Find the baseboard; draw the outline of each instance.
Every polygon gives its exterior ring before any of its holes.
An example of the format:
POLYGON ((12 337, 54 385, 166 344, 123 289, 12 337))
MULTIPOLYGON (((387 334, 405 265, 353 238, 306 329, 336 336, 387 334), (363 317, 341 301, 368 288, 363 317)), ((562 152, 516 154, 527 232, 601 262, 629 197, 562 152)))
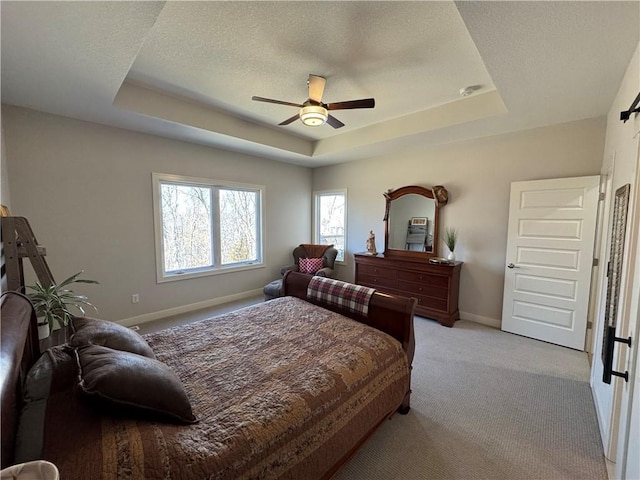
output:
MULTIPOLYGON (((236 294, 211 299, 186 305, 149 313, 120 320, 116 323, 126 326, 130 326, 137 325, 160 319, 222 304, 245 299, 262 294, 262 288, 244 292, 236 294)), ((466 312, 460 311, 460 318, 466 320, 492 327, 497 329, 501 329, 501 321, 496 319, 466 312)))
POLYGON ((207 300, 186 305, 149 313, 120 320, 117 323, 128 327, 145 323, 152 321, 201 309, 223 304, 248 298, 262 294, 262 288, 207 300))
POLYGON ((501 329, 501 320, 470 313, 466 312, 460 311, 460 317, 461 319, 470 321, 488 326, 498 329, 501 329))

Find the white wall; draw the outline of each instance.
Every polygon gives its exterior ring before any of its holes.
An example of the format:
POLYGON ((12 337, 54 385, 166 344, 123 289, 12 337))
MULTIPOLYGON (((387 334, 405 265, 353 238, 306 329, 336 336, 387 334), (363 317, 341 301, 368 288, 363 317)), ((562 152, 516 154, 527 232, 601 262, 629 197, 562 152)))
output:
MULTIPOLYGON (((591 381, 601 430, 605 431, 603 437, 611 443, 610 452, 617 449, 615 478, 637 479, 640 472, 640 459, 637 453, 640 446, 639 398, 640 394, 640 371, 638 364, 638 338, 640 330, 640 199, 638 188, 640 161, 640 114, 635 114, 624 124, 619 118, 620 112, 628 109, 640 90, 640 43, 631 60, 608 115, 602 171, 611 175, 611 193, 627 183, 631 185, 630 192, 621 288, 618 305, 616 336, 623 338, 632 337, 634 346, 629 348, 619 343, 615 346, 616 358, 613 370, 629 372, 630 380, 627 384, 615 376, 610 387, 601 383, 602 365, 600 361, 604 315, 599 315, 596 319, 594 330, 594 359, 591 381), (613 419, 608 417, 613 410, 613 419)), ((599 277, 599 313, 604 311, 607 279, 603 270, 599 277)), ((609 240, 603 238, 602 257, 606 263, 609 258, 609 240)), ((606 224, 610 227, 612 220, 611 212, 607 212, 606 224)))
POLYGON ((259 289, 279 275, 280 266, 290 263, 293 246, 310 241, 311 224, 310 219, 312 173, 310 169, 144 134, 136 133, 14 107, 3 107, 2 117, 6 144, 7 165, 10 172, 12 215, 27 217, 40 243, 46 247, 48 263, 57 281, 83 269, 84 277, 101 281, 99 286, 79 286, 77 290, 88 295, 104 319, 119 320, 259 289), (157 172, 265 185, 265 268, 158 284, 156 280, 151 172, 157 172), (132 293, 140 294, 140 304, 131 304, 132 293))
MULTIPOLYGON (((314 169, 313 189, 348 188, 348 244, 347 265, 338 268, 340 279, 354 280, 353 252, 364 251, 369 230, 374 229, 381 251, 384 244, 384 191, 407 185, 444 185, 449 193, 449 202, 440 212, 440 233, 448 226, 458 228, 460 237, 455 256, 466 263, 462 266, 459 307, 463 318, 499 325, 501 316, 510 183, 514 181, 592 175, 599 174, 603 154, 605 118, 597 118, 432 148, 426 145, 419 150, 398 151, 395 155, 314 169)), ((438 246, 440 256, 446 256, 447 250, 440 240, 438 246)))

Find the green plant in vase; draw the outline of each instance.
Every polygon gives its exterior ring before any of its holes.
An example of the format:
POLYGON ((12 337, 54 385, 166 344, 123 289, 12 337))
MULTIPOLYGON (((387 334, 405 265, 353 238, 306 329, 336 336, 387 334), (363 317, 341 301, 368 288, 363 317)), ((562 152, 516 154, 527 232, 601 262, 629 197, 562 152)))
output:
POLYGON ((77 295, 70 288, 66 288, 75 283, 99 284, 98 281, 78 278, 84 271, 80 271, 57 284, 52 284, 46 287, 37 281, 35 285, 26 287, 32 291, 27 294, 34 306, 36 314, 38 318, 39 336, 46 339, 56 322, 62 328, 66 327, 71 319, 74 315, 72 308, 76 308, 84 317, 85 313, 85 307, 90 307, 97 312, 96 307, 90 303, 85 295, 77 295), (43 329, 40 327, 49 327, 43 329))
POLYGON ((456 246, 458 242, 459 235, 457 229, 452 227, 447 227, 445 231, 444 238, 444 242, 450 252, 447 258, 450 260, 454 261, 456 257, 454 252, 456 246))

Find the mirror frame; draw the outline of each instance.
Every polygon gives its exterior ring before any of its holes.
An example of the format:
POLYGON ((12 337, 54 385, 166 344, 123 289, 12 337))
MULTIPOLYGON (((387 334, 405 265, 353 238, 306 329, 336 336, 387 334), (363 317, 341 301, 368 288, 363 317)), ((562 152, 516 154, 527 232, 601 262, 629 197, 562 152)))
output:
POLYGON ((425 187, 415 186, 407 186, 392 190, 391 189, 383 194, 386 200, 386 205, 384 218, 385 228, 385 241, 384 256, 390 256, 405 257, 419 259, 429 258, 438 256, 439 233, 439 208, 447 203, 448 197, 446 189, 441 186, 436 186, 430 189, 425 187), (433 200, 435 205, 434 213, 433 244, 433 248, 432 252, 424 252, 395 249, 389 249, 389 217, 391 202, 399 198, 409 194, 417 194, 433 200))

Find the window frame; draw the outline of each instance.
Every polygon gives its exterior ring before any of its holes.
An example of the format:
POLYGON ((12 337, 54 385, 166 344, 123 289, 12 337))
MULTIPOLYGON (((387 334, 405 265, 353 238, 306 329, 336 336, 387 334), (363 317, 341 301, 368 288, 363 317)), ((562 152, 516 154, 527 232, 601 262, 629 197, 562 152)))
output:
POLYGON ((157 284, 161 283, 261 268, 265 268, 264 259, 264 239, 265 217, 264 211, 265 193, 265 186, 212 179, 152 172, 152 190, 157 284), (212 266, 193 268, 183 272, 166 272, 164 268, 165 264, 161 198, 161 187, 162 183, 209 188, 212 198, 211 212, 212 266), (218 196, 213 193, 213 189, 230 189, 252 191, 258 193, 258 202, 256 216, 256 241, 257 257, 256 261, 235 263, 230 265, 221 265, 220 214, 218 202, 218 196))
POLYGON ((344 248, 343 257, 340 261, 337 257, 335 263, 346 266, 347 260, 346 261, 348 246, 347 239, 348 203, 347 188, 342 189, 320 190, 313 192, 313 227, 312 235, 314 243, 320 243, 320 225, 319 206, 321 197, 333 195, 342 195, 344 199, 344 248))

